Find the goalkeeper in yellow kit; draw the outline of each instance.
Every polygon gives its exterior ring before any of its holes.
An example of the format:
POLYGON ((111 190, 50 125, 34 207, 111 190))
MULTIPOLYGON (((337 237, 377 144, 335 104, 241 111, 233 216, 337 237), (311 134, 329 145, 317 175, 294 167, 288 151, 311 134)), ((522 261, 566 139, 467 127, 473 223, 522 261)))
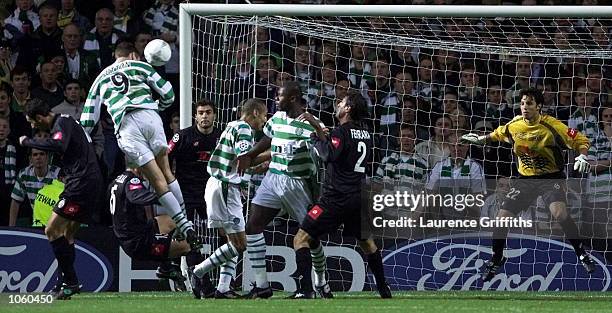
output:
MULTIPOLYGON (((462 142, 477 144, 484 144, 488 142, 499 141, 508 142, 513 146, 513 150, 518 159, 518 166, 519 178, 513 181, 512 187, 506 196, 496 217, 514 217, 525 209, 541 195, 548 206, 553 217, 559 222, 581 263, 589 274, 595 271, 595 264, 583 248, 577 226, 568 212, 566 205, 566 192, 563 153, 563 149, 572 149, 581 154, 575 158, 574 169, 583 173, 589 173, 589 164, 587 160, 587 151, 590 145, 588 139, 576 130, 569 127, 553 117, 541 113, 543 102, 543 95, 538 89, 529 88, 520 91, 521 101, 520 107, 521 115, 516 117, 505 125, 500 126, 490 134, 481 136, 472 133, 462 136, 462 142)), ((504 227, 498 227, 493 230, 492 258, 486 265, 483 271, 482 278, 485 282, 491 280, 507 259, 503 255, 508 229, 504 227)))

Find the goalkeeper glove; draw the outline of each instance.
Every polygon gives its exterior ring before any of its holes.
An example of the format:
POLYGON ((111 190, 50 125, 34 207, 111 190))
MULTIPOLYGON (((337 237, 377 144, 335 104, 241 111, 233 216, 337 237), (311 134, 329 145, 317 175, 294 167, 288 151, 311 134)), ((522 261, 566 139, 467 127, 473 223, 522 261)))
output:
POLYGON ((485 144, 486 140, 486 136, 482 135, 480 135, 480 136, 474 133, 470 133, 463 135, 460 139, 462 143, 476 144, 480 145, 485 144))
POLYGON ((580 154, 579 156, 575 158, 574 169, 576 171, 578 171, 582 173, 588 173, 590 169, 590 165, 588 161, 587 156, 583 154, 580 154))

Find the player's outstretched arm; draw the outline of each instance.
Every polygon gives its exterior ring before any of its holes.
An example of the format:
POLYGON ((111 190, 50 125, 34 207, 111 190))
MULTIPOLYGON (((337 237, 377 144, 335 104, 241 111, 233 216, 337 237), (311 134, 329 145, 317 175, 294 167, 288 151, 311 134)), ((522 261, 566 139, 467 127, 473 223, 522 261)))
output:
POLYGON ((95 126, 98 122, 100 117, 101 104, 101 100, 98 88, 99 86, 96 81, 89 91, 81 116, 79 120, 86 133, 91 134, 95 126))
POLYGON ((467 133, 469 134, 464 134, 460 139, 462 143, 470 144, 483 145, 487 142, 487 135, 480 135, 473 133, 467 133))

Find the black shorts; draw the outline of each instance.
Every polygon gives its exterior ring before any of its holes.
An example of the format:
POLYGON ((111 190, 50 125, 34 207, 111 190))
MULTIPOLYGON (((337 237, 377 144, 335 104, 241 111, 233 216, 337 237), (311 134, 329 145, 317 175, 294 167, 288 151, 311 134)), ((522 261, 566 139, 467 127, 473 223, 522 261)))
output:
POLYGON ((62 217, 72 221, 78 222, 82 224, 87 224, 90 220, 90 214, 89 209, 92 204, 90 202, 86 203, 87 201, 68 198, 66 197, 60 197, 59 201, 58 201, 53 209, 53 212, 62 217))
POLYGON ((562 172, 537 176, 522 176, 517 179, 512 179, 509 192, 505 196, 501 208, 511 212, 516 215, 530 207, 537 199, 539 195, 543 197, 545 208, 554 202, 566 202, 566 175, 562 172))
POLYGON ((160 234, 158 225, 156 219, 148 222, 149 226, 143 234, 127 240, 120 240, 120 244, 124 251, 131 257, 138 260, 164 261, 168 259, 168 256, 171 245, 172 237, 172 231, 168 234, 160 234))
POLYGON ((319 202, 312 207, 307 214, 300 228, 314 238, 318 238, 323 235, 334 231, 338 229, 340 225, 345 224, 342 235, 354 237, 360 240, 368 238, 362 238, 361 227, 361 193, 356 194, 340 195, 332 197, 321 197, 319 202))

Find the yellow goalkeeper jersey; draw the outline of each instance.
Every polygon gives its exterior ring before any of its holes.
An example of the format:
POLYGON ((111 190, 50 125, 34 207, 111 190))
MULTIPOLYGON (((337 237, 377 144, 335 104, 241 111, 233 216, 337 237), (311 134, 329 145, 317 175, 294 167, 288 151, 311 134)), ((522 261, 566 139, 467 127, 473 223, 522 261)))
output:
POLYGON ((541 115, 538 120, 531 122, 526 122, 522 116, 517 116, 507 124, 500 126, 489 135, 493 141, 503 141, 511 144, 518 159, 518 170, 521 175, 526 176, 533 176, 553 173, 562 171, 564 167, 564 162, 562 150, 567 149, 572 149, 578 151, 582 148, 588 149, 590 145, 589 140, 582 134, 575 129, 569 127, 553 117, 546 115, 541 115))

